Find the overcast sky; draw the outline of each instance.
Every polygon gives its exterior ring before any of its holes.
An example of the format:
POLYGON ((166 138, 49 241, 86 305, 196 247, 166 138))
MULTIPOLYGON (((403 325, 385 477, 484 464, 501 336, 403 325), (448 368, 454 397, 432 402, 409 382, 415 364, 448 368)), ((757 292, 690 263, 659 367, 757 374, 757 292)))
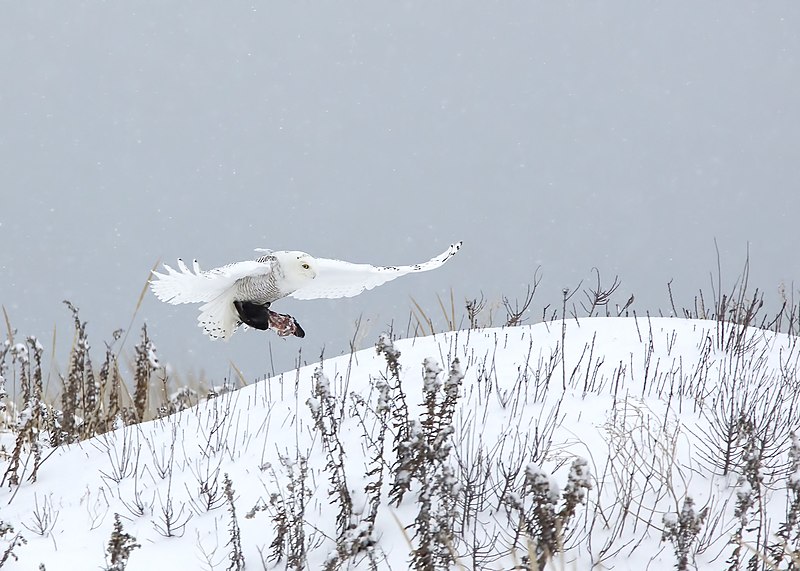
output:
POLYGON ((548 2, 190 3, 13 2, 0 8, 0 298, 19 334, 51 339, 54 326, 62 350, 70 344, 70 315, 60 300, 69 299, 80 307, 98 358, 113 329, 127 327, 149 270, 158 261, 196 258, 207 268, 254 256, 253 248, 300 249, 315 255, 382 264, 422 262, 462 238, 464 250, 440 271, 404 278, 350 300, 278 303, 275 310, 294 314, 309 335, 284 341, 264 332, 237 333, 228 343, 210 342, 196 325, 197 306, 168 306, 148 294, 133 324, 135 336, 145 320, 163 358, 181 372, 204 370, 214 380, 229 374, 231 360, 251 379, 273 370, 287 369, 302 348, 304 361, 345 351, 360 315, 368 322, 358 346, 369 346, 390 323, 405 332, 412 297, 438 316, 437 294, 447 298, 452 287, 459 309, 465 297, 521 297, 539 265, 543 280, 530 320, 537 321, 545 304, 558 305, 562 288, 590 278, 593 265, 609 280, 620 274, 619 302, 634 292, 637 312, 668 310, 667 282, 672 279, 681 304, 689 305, 716 266, 714 238, 719 242, 724 274, 732 284, 750 244, 751 283, 776 300, 781 283, 800 282, 797 229, 800 213, 800 5, 796 2, 548 2))

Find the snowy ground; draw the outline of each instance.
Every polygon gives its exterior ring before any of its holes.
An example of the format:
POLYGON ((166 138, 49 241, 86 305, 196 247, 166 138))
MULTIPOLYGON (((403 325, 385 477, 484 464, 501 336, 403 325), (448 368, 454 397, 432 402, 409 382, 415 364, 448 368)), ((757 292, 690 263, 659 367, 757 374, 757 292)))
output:
MULTIPOLYGON (((40 467, 37 481, 0 489, 0 519, 25 537, 27 544, 16 546, 2 569, 98 569, 109 565, 106 552, 115 514, 140 546, 131 551, 127 569, 236 569, 234 521, 247 569, 301 567, 321 569, 326 561, 334 568, 405 569, 428 537, 435 561, 454 558, 454 568, 509 569, 537 550, 527 531, 540 540, 547 534, 536 506, 560 515, 558 541, 566 550, 552 564, 554 569, 670 569, 676 566, 675 541, 661 540, 667 523, 688 544, 689 562, 701 569, 727 569, 738 545, 743 568, 755 548, 773 546, 799 475, 792 476, 790 431, 798 428, 798 351, 796 338, 709 321, 658 318, 590 318, 517 327, 463 331, 397 342, 402 396, 384 355, 370 349, 290 372, 221 396, 180 413, 55 450, 40 467), (568 494, 584 499, 572 518, 563 509, 568 494), (222 489, 226 473, 232 484, 235 521, 222 489), (399 504, 388 502, 405 481, 410 485, 399 504), (696 534, 681 530, 693 521, 700 523, 696 534), (396 444, 408 462, 398 467, 396 444), (414 469, 414 454, 430 455, 414 469), (275 541, 285 515, 284 540, 275 541), (742 526, 742 544, 730 543, 742 526)), ((0 558, 12 539, 9 533, 0 542, 0 558)))

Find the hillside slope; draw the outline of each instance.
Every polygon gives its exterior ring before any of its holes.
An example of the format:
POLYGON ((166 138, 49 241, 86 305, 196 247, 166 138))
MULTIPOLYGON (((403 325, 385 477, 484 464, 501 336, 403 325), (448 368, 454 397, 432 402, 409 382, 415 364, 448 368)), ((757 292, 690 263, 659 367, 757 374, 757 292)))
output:
MULTIPOLYGON (((25 537, 27 545, 16 545, 2 569, 98 569, 111 564, 106 552, 116 512, 125 531, 141 546, 131 549, 126 569, 237 569, 306 568, 407 569, 412 564, 505 570, 564 547, 551 563, 557 569, 674 569, 682 552, 701 569, 722 569, 771 548, 777 562, 780 528, 796 550, 798 526, 787 514, 787 503, 800 497, 800 445, 789 434, 798 428, 798 351, 796 338, 710 321, 657 318, 588 318, 510 328, 462 331, 392 343, 384 338, 375 349, 331 359, 218 396, 191 409, 55 450, 40 467, 37 480, 0 489, 0 519, 25 537), (225 478, 232 484, 226 498, 225 478)), ((0 558, 14 535, 10 532, 0 542, 0 558)))

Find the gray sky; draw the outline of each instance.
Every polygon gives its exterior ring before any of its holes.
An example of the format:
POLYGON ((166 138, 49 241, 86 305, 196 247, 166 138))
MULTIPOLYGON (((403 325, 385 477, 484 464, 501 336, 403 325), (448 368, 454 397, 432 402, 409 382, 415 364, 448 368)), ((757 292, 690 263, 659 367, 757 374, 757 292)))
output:
POLYGON ((777 2, 639 2, 359 3, 212 5, 166 3, 12 3, 0 8, 0 297, 18 333, 50 339, 55 325, 64 351, 71 341, 65 297, 80 307, 98 356, 114 328, 127 326, 150 268, 157 261, 197 257, 205 268, 252 257, 252 248, 301 249, 315 255, 384 264, 418 263, 463 238, 464 250, 440 271, 404 278, 351 300, 278 303, 275 310, 294 314, 309 334, 303 341, 257 332, 237 333, 229 343, 210 342, 196 326, 196 306, 169 306, 148 295, 134 323, 135 335, 145 319, 162 357, 181 372, 203 369, 216 380, 228 374, 231 359, 251 378, 270 371, 269 346, 278 370, 290 365, 302 347, 304 359, 344 351, 360 314, 371 323, 361 344, 366 347, 392 320, 404 332, 412 297, 438 315, 436 296, 476 297, 521 296, 539 264, 544 278, 531 321, 547 303, 558 304, 562 286, 574 286, 596 266, 607 279, 621 275, 620 302, 635 292, 637 311, 668 309, 666 284, 671 278, 680 302, 688 305, 716 265, 713 238, 719 241, 725 274, 733 281, 750 242, 751 282, 775 300, 780 283, 798 279, 797 227, 800 208, 800 3, 777 2))

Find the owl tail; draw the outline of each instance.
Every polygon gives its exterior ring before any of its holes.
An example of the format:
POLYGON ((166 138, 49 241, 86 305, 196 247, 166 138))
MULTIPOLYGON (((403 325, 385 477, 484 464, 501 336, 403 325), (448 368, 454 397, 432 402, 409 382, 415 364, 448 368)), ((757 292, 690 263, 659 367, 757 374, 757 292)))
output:
POLYGON ((223 339, 228 340, 240 324, 240 320, 234 306, 234 288, 230 288, 217 297, 201 306, 198 321, 200 327, 213 339, 223 339))

